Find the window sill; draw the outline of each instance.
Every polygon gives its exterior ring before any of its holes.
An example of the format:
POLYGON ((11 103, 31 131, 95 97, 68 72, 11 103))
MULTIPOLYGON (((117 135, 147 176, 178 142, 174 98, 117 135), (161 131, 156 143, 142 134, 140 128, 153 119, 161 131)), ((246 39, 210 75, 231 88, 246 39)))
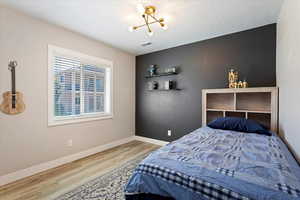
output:
POLYGON ((99 120, 113 119, 113 115, 111 114, 102 114, 100 115, 96 115, 84 116, 72 117, 67 118, 69 117, 58 119, 48 120, 48 125, 49 127, 53 126, 57 126, 71 124, 86 122, 94 121, 99 120))

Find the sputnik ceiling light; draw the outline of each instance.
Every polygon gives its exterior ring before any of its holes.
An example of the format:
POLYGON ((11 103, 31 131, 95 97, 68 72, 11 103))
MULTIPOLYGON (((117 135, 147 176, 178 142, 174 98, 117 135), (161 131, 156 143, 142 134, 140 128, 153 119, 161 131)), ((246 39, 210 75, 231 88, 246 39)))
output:
POLYGON ((145 22, 146 23, 138 26, 131 26, 129 27, 129 31, 132 32, 142 27, 146 26, 147 28, 147 32, 149 36, 152 36, 153 34, 153 32, 150 26, 151 25, 157 23, 159 23, 160 27, 164 29, 165 30, 167 30, 168 27, 167 26, 165 23, 165 22, 164 18, 156 18, 155 14, 156 12, 156 7, 154 6, 148 6, 144 7, 142 4, 138 4, 137 8, 140 13, 142 13, 142 16, 145 22))

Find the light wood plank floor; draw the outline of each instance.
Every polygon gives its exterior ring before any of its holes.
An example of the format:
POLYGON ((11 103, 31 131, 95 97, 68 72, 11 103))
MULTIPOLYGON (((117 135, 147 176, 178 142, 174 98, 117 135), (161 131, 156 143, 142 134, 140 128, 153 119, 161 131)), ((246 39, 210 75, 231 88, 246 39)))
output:
POLYGON ((52 198, 56 194, 63 193, 73 187, 107 172, 121 165, 126 162, 146 153, 150 152, 160 147, 159 146, 138 141, 134 141, 87 157, 38 174, 15 182, 4 186, 0 187, 0 200, 47 200, 52 198))

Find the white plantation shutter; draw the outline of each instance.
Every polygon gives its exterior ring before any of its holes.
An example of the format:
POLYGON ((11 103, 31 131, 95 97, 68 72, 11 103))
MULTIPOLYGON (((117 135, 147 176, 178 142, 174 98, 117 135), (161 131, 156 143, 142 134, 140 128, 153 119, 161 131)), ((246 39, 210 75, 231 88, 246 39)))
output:
POLYGON ((55 56, 54 59, 54 68, 53 66, 54 80, 53 86, 54 92, 54 112, 55 116, 68 116, 73 115, 80 114, 80 101, 81 79, 81 72, 80 61, 75 59, 70 59, 65 57, 59 56, 55 56))
POLYGON ((105 85, 105 67, 104 69, 89 65, 83 65, 82 71, 83 79, 84 86, 83 87, 84 93, 83 91, 84 101, 84 113, 103 112, 105 107, 104 104, 105 89, 104 91, 105 85))
POLYGON ((49 65, 49 73, 53 76, 49 78, 50 89, 49 98, 53 105, 53 106, 49 113, 49 122, 74 119, 83 118, 89 118, 97 116, 111 116, 111 68, 107 64, 99 62, 95 65, 95 61, 88 62, 86 57, 82 58, 79 56, 69 55, 65 52, 62 54, 57 53, 57 49, 50 54, 49 55, 49 59, 53 61, 49 65))

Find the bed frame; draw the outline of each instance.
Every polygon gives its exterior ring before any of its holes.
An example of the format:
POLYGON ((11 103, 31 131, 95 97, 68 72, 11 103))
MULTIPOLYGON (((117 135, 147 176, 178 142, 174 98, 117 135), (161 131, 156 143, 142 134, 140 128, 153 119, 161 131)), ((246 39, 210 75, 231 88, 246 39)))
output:
POLYGON ((272 131, 278 133, 278 87, 258 87, 256 88, 218 89, 206 89, 202 90, 202 125, 204 126, 211 121, 219 117, 224 117, 228 116, 233 117, 240 117, 255 120, 263 125, 272 131))

